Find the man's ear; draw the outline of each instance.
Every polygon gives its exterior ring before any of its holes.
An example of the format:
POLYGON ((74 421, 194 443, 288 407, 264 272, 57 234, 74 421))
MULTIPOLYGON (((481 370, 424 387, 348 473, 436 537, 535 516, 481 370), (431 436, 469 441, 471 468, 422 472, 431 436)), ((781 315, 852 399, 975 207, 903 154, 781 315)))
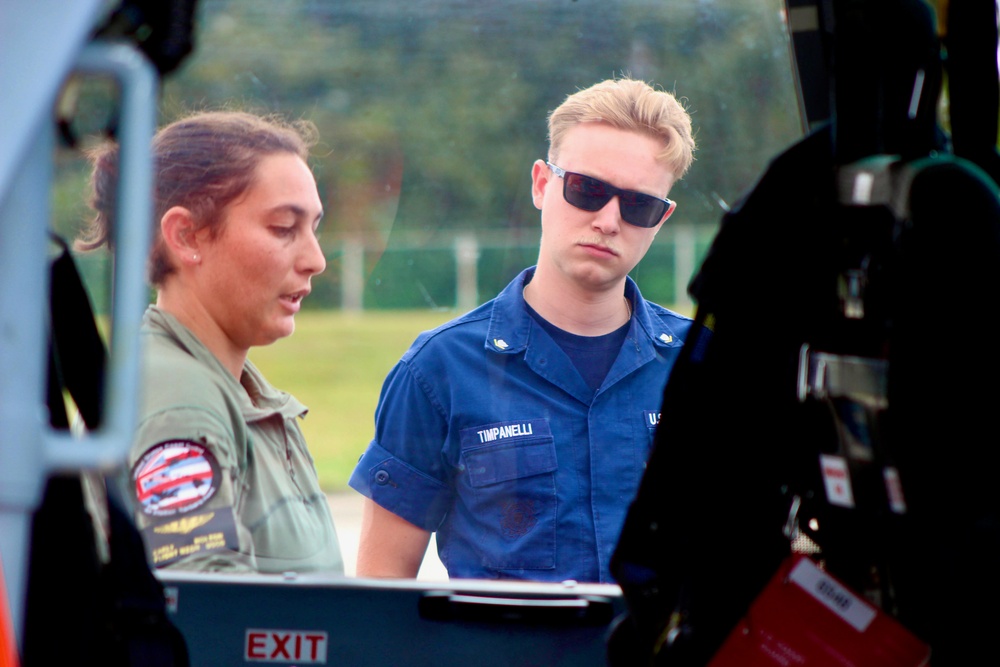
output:
POLYGON ((664 214, 660 221, 656 226, 657 232, 661 226, 669 219, 676 209, 676 202, 672 202, 668 209, 664 214))
POLYGON ((174 206, 166 211, 160 221, 160 229, 163 242, 171 256, 178 262, 188 264, 198 264, 201 260, 201 251, 200 247, 203 242, 202 235, 198 234, 194 218, 189 209, 179 206, 174 206))
POLYGON ((536 160, 533 164, 531 172, 532 186, 532 197, 534 206, 541 211, 544 198, 544 191, 549 179, 553 176, 551 171, 543 160, 536 160))
POLYGON ((655 238, 664 224, 670 217, 673 213, 676 208, 676 203, 667 210, 663 216, 660 221, 654 228, 653 238, 655 238))

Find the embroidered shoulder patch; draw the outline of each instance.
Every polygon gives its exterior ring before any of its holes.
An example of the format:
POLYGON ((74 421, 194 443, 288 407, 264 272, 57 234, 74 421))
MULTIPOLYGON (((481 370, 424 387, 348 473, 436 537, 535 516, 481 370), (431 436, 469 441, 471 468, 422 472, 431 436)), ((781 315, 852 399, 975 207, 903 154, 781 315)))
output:
POLYGON ((137 496, 142 512, 151 516, 163 517, 195 510, 209 500, 217 491, 221 476, 220 468, 213 454, 203 445, 192 441, 178 440, 160 443, 148 449, 131 470, 137 496))
POLYGON ((161 567, 184 557, 224 550, 238 551, 239 544, 235 518, 231 507, 222 507, 216 511, 210 510, 177 518, 164 518, 142 530, 149 560, 154 566, 161 567))

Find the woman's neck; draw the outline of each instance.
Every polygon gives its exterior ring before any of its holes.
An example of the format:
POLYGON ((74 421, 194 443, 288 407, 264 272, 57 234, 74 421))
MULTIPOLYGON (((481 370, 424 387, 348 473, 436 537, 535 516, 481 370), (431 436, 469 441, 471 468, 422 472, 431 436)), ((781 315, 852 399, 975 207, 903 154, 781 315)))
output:
POLYGON ((174 317, 194 334, 200 341, 239 382, 248 353, 247 349, 241 349, 234 345, 226 333, 211 317, 196 299, 186 298, 178 298, 170 289, 161 289, 157 295, 156 306, 174 317))

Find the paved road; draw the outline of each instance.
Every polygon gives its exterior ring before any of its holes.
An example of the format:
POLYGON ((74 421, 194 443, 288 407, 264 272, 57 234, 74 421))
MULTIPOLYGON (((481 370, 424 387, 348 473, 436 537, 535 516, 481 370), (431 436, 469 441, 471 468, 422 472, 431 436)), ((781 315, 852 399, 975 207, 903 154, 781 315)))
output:
MULTIPOLYGON (((361 524, 361 510, 363 497, 354 490, 327 495, 340 542, 345 566, 345 574, 352 577, 356 572, 356 560, 361 524)), ((437 556, 436 544, 433 535, 417 578, 418 580, 437 581, 448 580, 447 573, 437 556)))

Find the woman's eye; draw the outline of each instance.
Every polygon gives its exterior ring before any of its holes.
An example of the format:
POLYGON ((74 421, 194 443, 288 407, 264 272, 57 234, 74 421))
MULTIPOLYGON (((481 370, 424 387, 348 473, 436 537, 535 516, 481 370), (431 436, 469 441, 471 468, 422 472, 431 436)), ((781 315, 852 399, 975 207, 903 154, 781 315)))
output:
POLYGON ((271 229, 274 234, 279 237, 287 237, 293 235, 295 230, 294 226, 284 227, 286 226, 273 226, 271 229))

